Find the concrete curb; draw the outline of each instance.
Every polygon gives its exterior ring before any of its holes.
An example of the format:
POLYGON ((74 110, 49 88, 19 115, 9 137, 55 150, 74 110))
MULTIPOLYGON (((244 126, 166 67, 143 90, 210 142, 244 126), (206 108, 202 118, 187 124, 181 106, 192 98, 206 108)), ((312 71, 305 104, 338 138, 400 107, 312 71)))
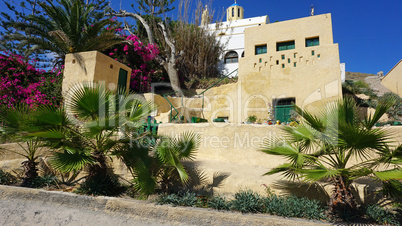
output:
MULTIPOLYGON (((207 209, 198 208, 176 207, 165 205, 160 205, 147 201, 134 200, 110 197, 96 197, 79 195, 71 193, 56 191, 46 191, 44 190, 0 185, 0 207, 4 204, 16 201, 23 202, 36 202, 39 206, 48 205, 52 206, 46 215, 60 216, 60 207, 74 209, 84 213, 84 210, 91 210, 103 216, 118 217, 129 219, 134 219, 140 222, 147 222, 152 221, 157 224, 172 225, 307 225, 319 224, 322 225, 331 225, 326 223, 298 219, 291 219, 259 214, 244 214, 232 212, 223 212, 207 209)), ((54 224, 50 216, 37 224, 50 225, 54 224)), ((17 214, 11 207, 3 214, 17 214)), ((20 222, 2 222, 5 224, 17 224, 20 222)), ((128 223, 128 220, 122 222, 128 223)))

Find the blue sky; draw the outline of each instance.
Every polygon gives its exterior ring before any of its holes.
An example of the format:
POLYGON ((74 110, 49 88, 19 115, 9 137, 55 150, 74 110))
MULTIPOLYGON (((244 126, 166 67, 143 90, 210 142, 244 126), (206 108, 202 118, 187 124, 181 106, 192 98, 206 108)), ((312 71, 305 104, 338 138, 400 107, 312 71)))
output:
MULTIPOLYGON (((315 6, 315 14, 332 13, 332 18, 334 42, 339 44, 341 62, 346 63, 346 71, 369 73, 376 73, 380 71, 388 72, 398 61, 402 59, 402 0, 364 0, 282 0, 237 0, 237 3, 243 7, 245 11, 245 17, 251 17, 269 15, 271 22, 289 20, 308 16, 311 4, 315 6)), ((213 9, 222 16, 226 8, 235 2, 233 0, 214 0, 212 4, 213 9)), ((135 0, 111 0, 111 6, 115 9, 120 8, 120 3, 123 9, 132 10, 130 5, 135 0)), ((175 18, 178 11, 171 11, 168 16, 175 18)), ((5 11, 4 3, 0 0, 0 10, 5 11)), ((176 5, 179 0, 176 0, 176 5)))

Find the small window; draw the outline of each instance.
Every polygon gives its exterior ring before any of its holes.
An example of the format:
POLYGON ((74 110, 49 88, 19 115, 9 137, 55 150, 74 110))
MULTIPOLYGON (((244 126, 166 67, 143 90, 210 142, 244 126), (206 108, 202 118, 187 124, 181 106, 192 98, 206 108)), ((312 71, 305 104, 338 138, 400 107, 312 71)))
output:
POLYGON ((292 62, 291 61, 289 57, 288 59, 288 63, 292 62))
POLYGON ((241 55, 242 59, 243 58, 245 53, 244 54, 244 50, 241 55))
POLYGON ((306 47, 317 46, 319 45, 319 37, 316 37, 312 38, 306 38, 306 44, 305 42, 306 47))
POLYGON ((276 60, 276 65, 279 65, 279 60, 276 60))
POLYGON ((262 58, 259 58, 259 63, 262 63, 262 58))
POLYGON ((282 68, 285 68, 285 64, 282 64, 282 68))
POLYGON ((267 52, 267 45, 261 45, 259 46, 255 46, 255 55, 264 54, 268 53, 267 52))
POLYGON ((279 99, 274 99, 273 102, 274 102, 274 106, 281 106, 292 105, 296 103, 295 100, 295 98, 283 98, 279 99))
POLYGON ((318 53, 317 58, 320 58, 320 54, 319 55, 318 53))
POLYGON ((285 55, 281 55, 281 59, 284 60, 285 59, 285 55))
POLYGON ((238 55, 235 51, 231 51, 229 52, 225 55, 224 62, 225 64, 232 63, 237 63, 238 61, 238 55))
POLYGON ((240 8, 238 8, 238 17, 240 17, 240 8))
POLYGON ((296 67, 297 65, 297 63, 295 61, 293 66, 296 67))
POLYGON ((297 58, 297 53, 294 53, 294 58, 297 58))
POLYGON ((232 8, 232 17, 234 17, 234 8, 232 8))
POLYGON ((277 43, 276 48, 277 51, 281 51, 286 50, 295 49, 295 41, 293 40, 294 41, 290 41, 277 43))
POLYGON ((311 53, 312 55, 313 57, 315 55, 315 51, 313 49, 311 53))

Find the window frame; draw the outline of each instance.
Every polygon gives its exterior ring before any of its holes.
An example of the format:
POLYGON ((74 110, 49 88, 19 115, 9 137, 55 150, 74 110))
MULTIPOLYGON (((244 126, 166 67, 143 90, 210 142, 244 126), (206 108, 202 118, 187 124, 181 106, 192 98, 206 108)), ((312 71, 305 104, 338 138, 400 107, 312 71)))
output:
POLYGON ((295 49, 295 40, 288 40, 290 41, 277 42, 276 45, 276 51, 283 51, 295 49), (282 48, 285 47, 284 49, 282 48))
POLYGON ((259 55, 266 54, 267 52, 267 44, 264 44, 260 45, 256 45, 255 48, 255 55, 259 55), (263 51, 260 51, 261 50, 263 51))
POLYGON ((237 63, 238 63, 239 59, 238 53, 236 51, 230 50, 232 51, 229 51, 225 54, 224 59, 224 64, 237 63), (233 56, 230 56, 230 54, 233 54, 233 55, 233 56), (235 57, 234 54, 237 55, 235 57))
POLYGON ((305 47, 311 47, 318 46, 320 45, 320 41, 319 36, 317 36, 315 37, 306 38, 305 41, 305 47))
POLYGON ((296 48, 296 44, 295 40, 289 40, 291 41, 277 42, 276 45, 276 50, 277 52, 282 51, 284 51, 294 49, 296 48), (284 49, 281 47, 285 47, 284 49))

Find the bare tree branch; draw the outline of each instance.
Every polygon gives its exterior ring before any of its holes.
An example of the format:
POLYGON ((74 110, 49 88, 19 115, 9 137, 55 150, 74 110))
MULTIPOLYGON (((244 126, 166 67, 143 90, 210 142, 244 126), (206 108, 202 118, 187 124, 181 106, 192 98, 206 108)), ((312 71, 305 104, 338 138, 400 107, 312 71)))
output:
POLYGON ((136 13, 127 12, 126 10, 119 10, 119 12, 112 11, 106 14, 107 15, 119 17, 131 17, 139 20, 144 27, 147 33, 148 41, 153 44, 155 43, 153 35, 150 27, 146 21, 143 17, 136 13))

